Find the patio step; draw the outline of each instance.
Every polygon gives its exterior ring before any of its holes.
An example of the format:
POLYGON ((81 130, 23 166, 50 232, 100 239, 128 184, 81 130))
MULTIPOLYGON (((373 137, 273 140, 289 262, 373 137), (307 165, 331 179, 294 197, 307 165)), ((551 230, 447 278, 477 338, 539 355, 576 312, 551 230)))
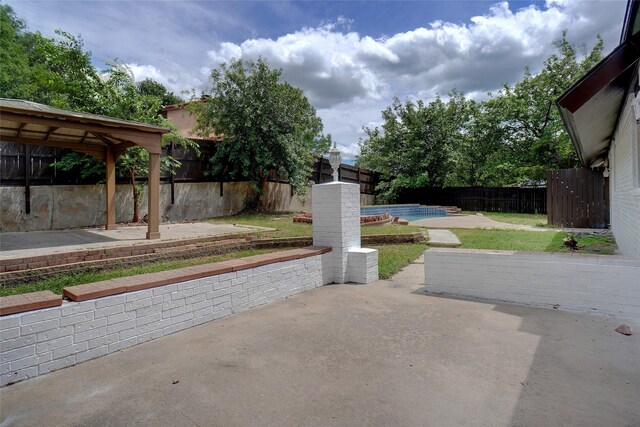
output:
POLYGON ((443 209, 444 209, 448 216, 449 215, 455 215, 460 214, 462 213, 462 209, 456 206, 439 206, 443 209))

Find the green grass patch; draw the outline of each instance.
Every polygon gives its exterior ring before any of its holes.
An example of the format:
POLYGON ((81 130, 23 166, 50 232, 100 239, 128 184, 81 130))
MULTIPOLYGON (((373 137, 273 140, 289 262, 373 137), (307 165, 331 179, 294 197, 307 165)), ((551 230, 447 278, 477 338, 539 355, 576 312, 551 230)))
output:
POLYGON ((5 296, 25 293, 45 290, 49 290, 57 294, 62 294, 62 289, 66 287, 112 279, 175 269, 197 265, 221 261, 283 250, 279 248, 277 249, 248 249, 214 256, 182 260, 153 262, 141 266, 100 271, 91 271, 57 275, 40 281, 14 287, 0 287, 0 296, 5 296))
POLYGON ((537 227, 547 227, 547 214, 529 214, 515 213, 493 212, 483 212, 465 211, 464 214, 474 214, 479 213, 490 219, 501 222, 520 225, 525 225, 537 227))
MULTIPOLYGON (((563 244, 563 240, 568 234, 564 232, 549 231, 503 230, 463 229, 454 229, 453 232, 460 238, 462 248, 500 250, 555 252, 570 252, 563 244)), ((588 253, 611 254, 616 250, 615 241, 609 236, 590 235, 577 237, 579 253, 588 253)))
MULTIPOLYGON (((276 213, 278 214, 260 213, 250 213, 209 219, 209 221, 220 224, 231 224, 267 227, 277 229, 274 231, 257 231, 251 234, 261 237, 271 237, 275 238, 294 237, 304 237, 312 235, 312 225, 304 223, 293 223, 293 214, 276 213)), ((392 224, 381 226, 367 226, 361 227, 361 235, 386 234, 408 234, 420 231, 420 227, 392 224)))
POLYGON ((378 260, 379 275, 380 279, 388 279, 405 267, 421 255, 423 251, 427 249, 429 245, 422 243, 417 244, 399 244, 372 246, 379 251, 378 260))

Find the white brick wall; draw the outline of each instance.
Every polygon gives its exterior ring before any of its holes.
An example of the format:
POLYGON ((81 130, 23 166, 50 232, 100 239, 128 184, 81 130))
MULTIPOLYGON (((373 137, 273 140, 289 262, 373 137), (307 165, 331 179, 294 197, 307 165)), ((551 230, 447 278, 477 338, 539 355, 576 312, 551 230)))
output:
POLYGON ((640 162, 638 158, 638 143, 637 126, 632 104, 633 94, 631 94, 625 103, 609 154, 610 174, 610 193, 611 227, 621 252, 626 255, 640 256, 640 188, 634 180, 634 167, 639 174, 640 162))
POLYGON ((612 315, 631 322, 640 323, 640 259, 618 256, 518 252, 433 248, 424 252, 425 278, 425 289, 430 292, 470 297, 544 307, 552 307, 558 304, 560 309, 584 312, 597 312, 612 315))
POLYGON ((374 249, 360 248, 348 250, 348 282, 367 284, 377 280, 378 280, 378 251, 374 249))
POLYGON ((348 250, 361 247, 360 225, 359 185, 340 182, 332 182, 312 186, 313 238, 314 245, 329 246, 333 249, 329 254, 332 261, 332 282, 339 283, 345 283, 347 279, 348 250))
POLYGON ((263 266, 251 269, 134 292, 81 302, 67 302, 58 307, 0 317, 0 386, 29 378, 72 365, 203 323, 246 310, 253 307, 328 283, 323 277, 322 266, 331 252, 327 254, 263 266))

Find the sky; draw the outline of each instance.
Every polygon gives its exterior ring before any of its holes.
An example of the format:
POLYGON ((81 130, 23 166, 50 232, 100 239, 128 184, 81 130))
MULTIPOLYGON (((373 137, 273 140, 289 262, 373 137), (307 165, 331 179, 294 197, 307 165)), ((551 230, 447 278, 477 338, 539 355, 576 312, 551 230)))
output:
POLYGON ((331 133, 346 160, 351 160, 359 153, 358 142, 364 136, 363 127, 381 124, 381 113, 397 96, 401 101, 421 99, 427 102, 456 89, 476 99, 485 99, 488 92, 518 81, 527 65, 534 72, 540 70, 544 59, 554 52, 553 42, 567 29, 569 41, 592 48, 599 33, 605 40, 605 55, 618 44, 627 0, 586 1, 582 0, 511 1, 282 1, 5 1, 27 22, 28 29, 50 35, 58 28, 83 38, 86 50, 91 51, 94 65, 104 69, 105 62, 116 58, 130 66, 137 80, 152 78, 176 93, 194 88, 197 93, 208 90, 211 70, 220 64, 235 58, 254 60, 262 56, 271 67, 282 69, 285 81, 302 89, 323 120, 325 133, 331 133))

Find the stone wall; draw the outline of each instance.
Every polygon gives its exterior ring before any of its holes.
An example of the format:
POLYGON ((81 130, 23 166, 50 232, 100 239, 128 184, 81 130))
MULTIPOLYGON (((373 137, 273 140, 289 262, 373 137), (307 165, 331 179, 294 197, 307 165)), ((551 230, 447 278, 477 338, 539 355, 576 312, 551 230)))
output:
MULTIPOLYGON (((80 185, 76 186, 31 186, 31 214, 25 214, 25 196, 23 187, 0 187, 0 230, 5 232, 16 231, 28 231, 100 226, 104 224, 104 185, 80 185)), ((160 195, 160 213, 162 221, 174 221, 191 220, 229 215, 240 212, 244 207, 245 198, 250 194, 248 182, 234 182, 224 183, 224 195, 220 197, 220 184, 215 181, 205 183, 175 183, 175 203, 171 205, 171 189, 169 184, 162 184, 160 195)), ((290 186, 286 184, 269 183, 269 191, 263 200, 270 211, 288 211, 303 210, 307 206, 296 196, 291 196, 290 186)), ((116 185, 116 222, 126 222, 132 220, 133 200, 130 185, 116 185)), ((147 213, 147 191, 144 187, 140 209, 140 216, 147 213)))
POLYGON ((431 292, 536 306, 583 312, 592 312, 611 315, 640 324, 640 258, 605 255, 589 255, 457 249, 432 248, 424 252, 425 290, 431 292))
POLYGON ((5 316, 1 317, 2 349, 0 364, 0 382, 2 386, 66 367, 219 318, 243 311, 262 304, 320 286, 329 282, 323 276, 322 264, 329 253, 277 263, 153 288, 78 302, 64 302, 62 306, 5 316))
MULTIPOLYGON (((31 186, 31 214, 25 214, 25 192, 23 187, 0 187, 0 231, 4 232, 45 230, 102 226, 105 220, 104 185, 31 186)), ((250 191, 249 182, 232 182, 224 183, 223 196, 220 196, 220 182, 208 182, 204 183, 175 183, 175 202, 171 205, 171 188, 169 184, 161 184, 160 195, 160 213, 162 221, 181 221, 224 216, 236 214, 244 209, 244 202, 250 191)), ((311 190, 304 197, 292 196, 290 184, 270 183, 268 185, 268 190, 262 201, 267 210, 272 212, 293 211, 309 211, 311 206, 311 190)), ((133 201, 130 185, 116 185, 116 222, 127 222, 132 219, 133 201)), ((147 192, 145 186, 140 207, 140 217, 147 213, 147 192)), ((375 201, 373 195, 360 194, 361 204, 371 204, 375 201)))

